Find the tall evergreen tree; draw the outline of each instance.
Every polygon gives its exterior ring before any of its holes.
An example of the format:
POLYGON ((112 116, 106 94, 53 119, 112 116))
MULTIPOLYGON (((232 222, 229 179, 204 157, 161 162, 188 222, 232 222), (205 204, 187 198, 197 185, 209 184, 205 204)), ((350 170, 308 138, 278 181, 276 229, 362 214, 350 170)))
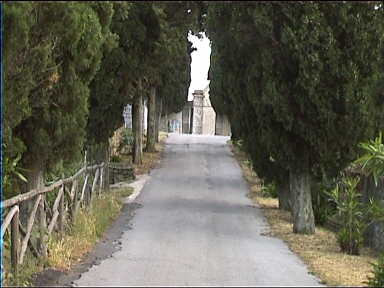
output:
POLYGON ((88 86, 99 66, 102 53, 101 47, 104 42, 102 27, 94 3, 49 3, 33 2, 31 3, 6 3, 5 8, 5 30, 8 35, 14 35, 5 46, 5 55, 11 55, 20 61, 21 66, 16 67, 7 62, 5 74, 6 90, 5 104, 7 105, 5 119, 12 117, 15 110, 24 111, 24 115, 11 122, 7 132, 7 143, 18 143, 19 151, 23 152, 22 163, 29 177, 28 189, 35 188, 45 171, 60 161, 70 162, 78 157, 82 147, 85 134, 84 130, 88 111, 88 99, 89 93, 88 86), (21 35, 15 36, 15 29, 22 29, 21 35), (21 51, 15 55, 13 51, 21 51), (18 107, 17 102, 23 106, 18 107))
POLYGON ((154 151, 154 144, 158 135, 159 118, 161 111, 155 112, 160 109, 165 111, 165 113, 177 112, 181 110, 187 101, 188 90, 190 83, 190 74, 191 54, 193 50, 188 39, 188 33, 192 32, 197 33, 199 22, 200 8, 195 2, 181 1, 174 2, 158 2, 155 4, 158 10, 158 14, 162 35, 160 46, 154 59, 154 72, 151 78, 152 86, 149 96, 148 130, 147 139, 147 151, 154 151))
POLYGON ((215 99, 231 100, 233 107, 231 122, 240 138, 244 139, 255 163, 268 165, 270 157, 278 164, 272 171, 289 171, 290 189, 292 193, 294 232, 303 233, 314 233, 313 211, 311 206, 310 179, 319 174, 334 175, 348 164, 356 155, 356 143, 372 135, 379 123, 376 111, 383 108, 377 106, 377 93, 373 92, 382 74, 381 61, 382 39, 381 9, 374 9, 375 3, 355 3, 331 4, 245 3, 228 7, 216 3, 209 7, 207 29, 213 43, 212 47, 211 92, 214 104, 220 101, 215 99), (226 26, 231 36, 216 31, 221 25, 226 26), (256 151, 263 149, 262 155, 256 151), (252 149, 254 144, 261 145, 252 149))

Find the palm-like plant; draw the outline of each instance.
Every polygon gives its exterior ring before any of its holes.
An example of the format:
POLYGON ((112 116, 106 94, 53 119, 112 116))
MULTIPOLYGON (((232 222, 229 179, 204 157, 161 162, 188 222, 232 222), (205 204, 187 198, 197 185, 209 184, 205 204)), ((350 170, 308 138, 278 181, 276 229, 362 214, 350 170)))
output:
MULTIPOLYGON (((354 162, 361 165, 362 165, 362 170, 369 175, 373 175, 376 187, 378 184, 378 180, 384 176, 384 146, 383 139, 381 131, 379 135, 375 140, 371 140, 365 143, 362 143, 358 146, 365 150, 366 154, 361 157, 354 162)), ((369 277, 369 281, 367 284, 374 287, 382 287, 384 284, 384 255, 383 253, 379 259, 377 264, 373 264, 373 277, 369 277)), ((384 221, 384 209, 382 204, 377 200, 370 199, 369 212, 371 218, 381 221, 384 221)))
POLYGON ((365 211, 360 199, 361 195, 356 188, 359 182, 359 178, 346 177, 328 194, 335 203, 339 217, 342 223, 342 227, 338 233, 337 238, 342 252, 352 255, 359 255, 359 249, 363 241, 363 233, 367 226, 366 222, 364 220, 365 211))
POLYGON ((368 284, 369 287, 384 287, 384 254, 382 254, 379 258, 377 263, 372 263, 373 269, 373 277, 368 277, 368 282, 365 283, 368 284))
POLYGON ((377 186, 379 178, 384 176, 384 145, 383 141, 382 132, 380 132, 379 136, 374 139, 367 142, 359 143, 359 147, 363 149, 366 153, 355 161, 356 164, 362 165, 362 170, 366 172, 369 175, 373 175, 375 183, 377 186))

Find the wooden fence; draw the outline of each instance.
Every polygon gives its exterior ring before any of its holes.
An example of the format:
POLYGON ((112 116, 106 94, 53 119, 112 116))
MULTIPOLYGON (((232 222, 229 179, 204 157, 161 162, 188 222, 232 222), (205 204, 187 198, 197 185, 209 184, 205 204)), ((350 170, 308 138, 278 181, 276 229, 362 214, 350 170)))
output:
POLYGON ((94 196, 100 194, 104 185, 108 185, 108 181, 105 181, 106 169, 106 165, 102 164, 84 167, 72 176, 61 180, 40 189, 35 189, 28 192, 3 201, 1 203, 5 217, 1 226, 1 239, 4 240, 4 236, 7 230, 10 230, 11 254, 11 265, 14 276, 18 274, 18 265, 22 264, 28 247, 35 257, 44 256, 46 253, 46 242, 48 235, 55 231, 63 233, 65 224, 75 220, 76 214, 80 206, 88 206, 94 196), (20 206, 23 201, 29 201, 34 203, 29 210, 29 215, 26 227, 23 226, 19 218, 20 206), (38 234, 35 245, 31 239, 31 234, 35 224, 39 227, 37 227, 38 234), (45 196, 56 197, 50 206, 45 196), (38 221, 34 220, 38 217, 38 221))

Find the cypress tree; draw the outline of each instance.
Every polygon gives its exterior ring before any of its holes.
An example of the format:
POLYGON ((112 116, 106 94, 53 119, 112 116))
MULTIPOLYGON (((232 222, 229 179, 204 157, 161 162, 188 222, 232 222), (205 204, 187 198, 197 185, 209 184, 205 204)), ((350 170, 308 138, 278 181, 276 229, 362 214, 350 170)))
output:
POLYGON ((236 127, 236 132, 245 142, 252 156, 253 162, 260 174, 265 170, 276 171, 278 181, 289 171, 290 190, 292 194, 294 233, 314 233, 314 224, 310 188, 311 178, 318 175, 335 175, 356 157, 357 143, 371 135, 380 125, 378 114, 378 93, 374 93, 378 81, 382 76, 381 60, 382 38, 381 9, 374 9, 374 3, 355 3, 331 4, 245 3, 228 7, 216 3, 209 7, 207 29, 212 42, 211 92, 214 105, 221 100, 233 103, 230 114, 231 126, 236 127), (229 36, 219 30, 223 26, 231 32, 229 36), (271 165, 270 170, 262 167, 271 165), (270 163, 271 157, 275 164, 270 163))

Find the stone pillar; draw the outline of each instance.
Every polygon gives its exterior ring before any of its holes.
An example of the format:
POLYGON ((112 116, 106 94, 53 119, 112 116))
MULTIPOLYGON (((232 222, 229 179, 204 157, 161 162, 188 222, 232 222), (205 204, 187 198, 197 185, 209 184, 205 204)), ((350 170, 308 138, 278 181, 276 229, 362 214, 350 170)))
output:
POLYGON ((195 90, 193 94, 192 95, 194 96, 193 103, 193 120, 192 133, 195 134, 202 134, 203 114, 203 101, 204 97, 203 90, 195 90))
POLYGON ((182 111, 182 133, 185 134, 191 134, 190 128, 191 126, 191 117, 192 107, 193 101, 188 101, 183 110, 182 111))
POLYGON ((203 104, 203 113, 202 134, 207 135, 215 135, 215 129, 216 113, 213 108, 210 101, 208 92, 204 95, 203 104))

